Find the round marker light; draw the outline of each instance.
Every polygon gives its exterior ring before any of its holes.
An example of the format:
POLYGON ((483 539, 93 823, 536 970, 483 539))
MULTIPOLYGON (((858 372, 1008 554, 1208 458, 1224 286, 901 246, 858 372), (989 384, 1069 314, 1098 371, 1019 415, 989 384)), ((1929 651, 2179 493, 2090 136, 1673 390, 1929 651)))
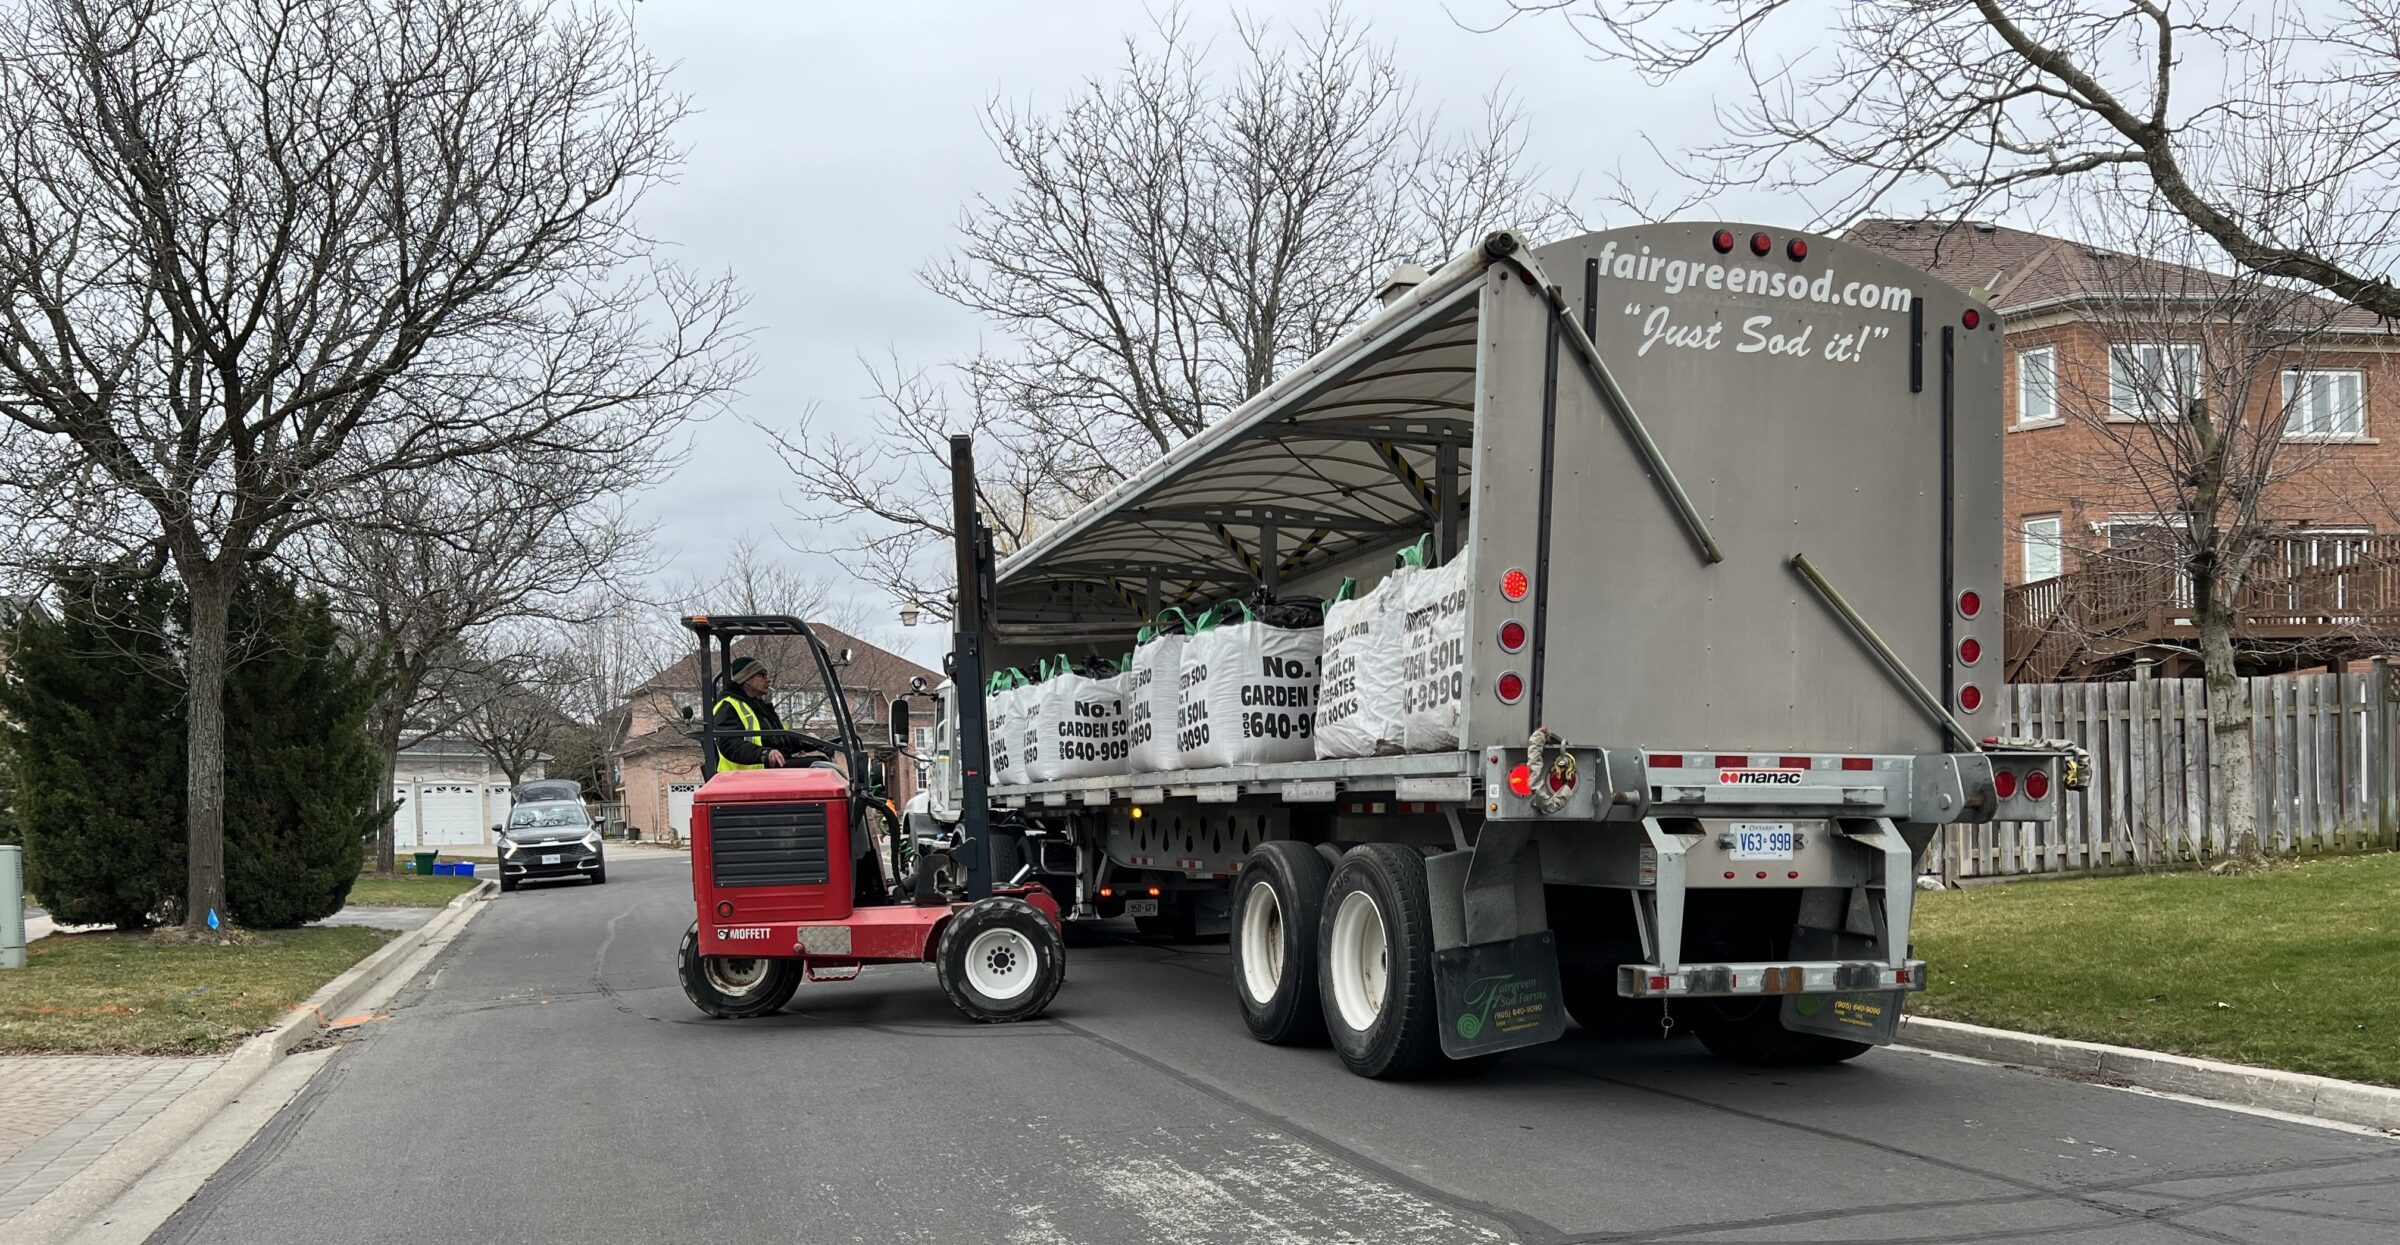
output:
POLYGON ((2049 795, 2050 781, 2045 771, 2035 770, 2027 774, 2024 783, 2024 790, 2028 798, 2037 801, 2049 795))
POLYGON ((2002 799, 2012 798, 2015 794, 2018 786, 2016 777, 2011 771, 2001 770, 1995 773, 1993 783, 1996 794, 2002 799))
POLYGON ((1974 618, 1980 613, 1981 603, 1980 593, 1970 589, 1960 592, 1957 598, 1957 608, 1960 615, 1966 618, 1974 618))
POLYGON ((1981 321, 1981 317, 1979 311, 1973 308, 1969 308, 1962 314, 1962 324, 1967 329, 1972 330, 1978 327, 1981 321))
POLYGON ((734 906, 728 901, 722 901, 716 905, 717 915, 722 919, 730 919, 734 912, 734 906))
POLYGON ((1753 234, 1750 240, 1750 248, 1755 255, 1763 257, 1769 254, 1773 248, 1772 238, 1764 232, 1753 234))
POLYGON ((1720 229, 1713 234, 1712 242, 1715 250, 1721 254, 1728 253, 1733 249, 1736 240, 1733 231, 1726 229, 1720 229))
POLYGON ((1520 797, 1526 797, 1530 795, 1533 788, 1532 772, 1528 764, 1518 764, 1509 772, 1508 785, 1512 793, 1520 797))
POLYGON ((1958 702, 1961 708, 1969 713, 1979 710, 1983 697, 1979 688, 1970 684, 1961 688, 1958 695, 1958 702))
POLYGON ((1530 583, 1528 575, 1522 569, 1510 568, 1503 575, 1500 582, 1500 587, 1503 597, 1512 602, 1518 602, 1524 600, 1528 593, 1530 583))
POLYGON ((1982 651, 1980 641, 1971 637, 1961 641, 1958 648, 1958 656, 1961 663, 1971 665, 1977 663, 1980 659, 1982 651))
POLYGON ((1499 699, 1505 704, 1516 704, 1522 697, 1525 689, 1522 677, 1516 671, 1503 672, 1496 680, 1495 689, 1499 699))
POLYGON ((1808 253, 1808 244, 1804 239, 1794 238, 1788 242, 1786 249, 1787 256, 1794 262, 1804 261, 1808 253))
POLYGON ((1503 651, 1511 653, 1519 652, 1524 648, 1527 637, 1526 630, 1522 623, 1510 619, 1499 628, 1498 642, 1503 651))

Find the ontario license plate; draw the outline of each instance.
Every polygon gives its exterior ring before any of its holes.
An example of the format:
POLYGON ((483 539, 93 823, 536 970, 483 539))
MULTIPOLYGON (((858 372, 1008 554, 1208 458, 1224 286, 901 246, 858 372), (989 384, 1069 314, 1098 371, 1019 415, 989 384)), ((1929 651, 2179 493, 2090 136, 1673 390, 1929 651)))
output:
POLYGON ((1127 900, 1125 914, 1131 916, 1156 916, 1159 912, 1159 901, 1154 899, 1127 900))
POLYGON ((546 854, 541 856, 540 863, 547 865, 554 865, 560 863, 561 857, 559 854, 546 854))
POLYGON ((1733 828, 1734 842, 1730 854, 1730 859, 1789 861, 1794 857, 1795 837, 1791 823, 1734 823, 1733 828))

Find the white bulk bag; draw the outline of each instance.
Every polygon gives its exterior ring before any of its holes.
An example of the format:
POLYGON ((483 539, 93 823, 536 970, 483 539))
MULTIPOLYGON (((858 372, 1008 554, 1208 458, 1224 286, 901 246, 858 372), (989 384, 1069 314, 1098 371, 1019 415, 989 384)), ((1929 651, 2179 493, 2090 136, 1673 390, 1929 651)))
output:
POLYGON ((1466 631, 1470 590, 1468 560, 1461 558, 1441 567, 1410 572, 1399 596, 1403 743, 1407 752, 1447 751, 1459 747, 1465 688, 1466 631))
POLYGON ((1201 631, 1186 642, 1178 677, 1177 748, 1179 767, 1189 769, 1312 759, 1314 754, 1313 727, 1323 636, 1322 627, 1286 630, 1252 619, 1246 607, 1230 602, 1236 618, 1201 631))
POLYGON ((1393 754, 1403 750, 1401 713, 1402 689, 1398 601, 1406 580, 1416 572, 1410 567, 1395 570, 1364 597, 1336 600, 1326 606, 1321 683, 1314 728, 1316 757, 1324 759, 1393 754))
POLYGON ((1121 675, 1095 679, 1066 669, 1062 658, 1059 669, 1030 689, 1026 717, 1037 743, 1027 750, 1027 782, 1042 782, 1125 773, 1127 754, 1126 720, 1121 675))
MULTIPOLYGON (((1180 666, 1189 637, 1181 631, 1166 633, 1145 627, 1150 637, 1139 642, 1132 652, 1125 677, 1125 699, 1128 727, 1130 773, 1168 771, 1177 767, 1176 723, 1180 666)), ((1181 610, 1170 610, 1180 620, 1181 610)))
POLYGON ((990 758, 989 782, 998 785, 1012 785, 1026 782, 1021 754, 1022 734, 1017 719, 1023 700, 1023 689, 1019 684, 1020 677, 1012 671, 993 678, 993 689, 987 696, 986 740, 990 758))

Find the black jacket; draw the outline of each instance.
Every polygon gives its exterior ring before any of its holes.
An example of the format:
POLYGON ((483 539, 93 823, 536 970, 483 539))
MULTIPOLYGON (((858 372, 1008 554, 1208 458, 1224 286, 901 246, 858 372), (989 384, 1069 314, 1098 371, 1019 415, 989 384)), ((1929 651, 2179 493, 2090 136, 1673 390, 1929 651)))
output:
POLYGON ((719 753, 723 760, 736 764, 757 766, 766 764, 765 751, 770 748, 784 752, 788 759, 798 752, 807 750, 812 741, 807 736, 785 730, 775 706, 771 702, 750 697, 738 690, 730 690, 717 700, 712 718, 719 753), (764 745, 754 739, 731 702, 738 699, 748 707, 758 722, 764 745))

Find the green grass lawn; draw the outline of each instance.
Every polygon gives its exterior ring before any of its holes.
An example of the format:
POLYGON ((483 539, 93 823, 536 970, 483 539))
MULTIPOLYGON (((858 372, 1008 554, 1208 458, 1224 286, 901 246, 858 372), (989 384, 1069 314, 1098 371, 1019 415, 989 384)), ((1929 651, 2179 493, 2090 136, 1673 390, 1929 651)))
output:
POLYGON ((440 907, 475 885, 478 879, 435 875, 421 877, 403 874, 390 877, 360 876, 346 900, 350 906, 440 907))
POLYGON ((2400 853, 2323 859, 2245 876, 2186 873, 2011 884, 1919 896, 1915 946, 1933 970, 1929 989, 1910 1001, 1910 1012, 1947 1019, 2400 1086, 2400 853))
POLYGON ((187 1055, 223 1052, 263 1028, 394 936, 391 931, 353 927, 247 933, 243 945, 162 945, 149 934, 116 932, 54 935, 31 943, 25 969, 0 973, 0 1053, 101 1053, 187 1055))

